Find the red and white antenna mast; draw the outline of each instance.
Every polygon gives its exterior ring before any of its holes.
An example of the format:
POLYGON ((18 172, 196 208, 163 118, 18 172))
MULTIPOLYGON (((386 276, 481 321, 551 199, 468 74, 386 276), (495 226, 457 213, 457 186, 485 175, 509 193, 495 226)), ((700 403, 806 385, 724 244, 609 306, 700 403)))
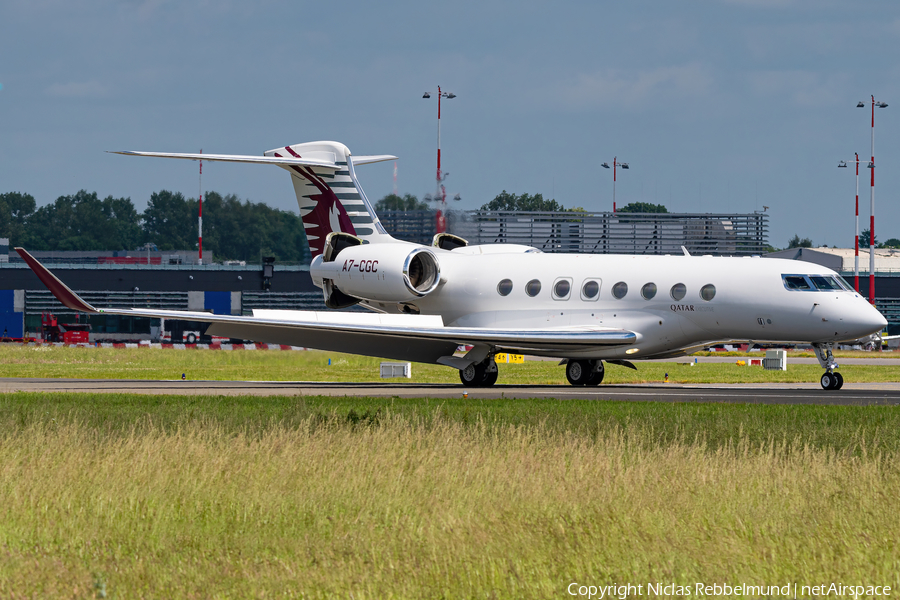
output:
MULTIPOLYGON (((874 277, 875 267, 875 239, 874 222, 875 202, 874 198, 875 194, 875 172, 874 149, 875 134, 874 131, 875 121, 874 116, 875 112, 874 107, 885 108, 889 105, 887 103, 875 100, 874 95, 871 95, 871 160, 868 166, 871 170, 870 199, 870 228, 869 285, 869 300, 871 304, 875 305, 875 281, 874 277)), ((865 108, 865 103, 861 101, 857 104, 857 108, 865 108)))
POLYGON ((397 161, 394 162, 393 175, 393 193, 396 197, 398 195, 397 174, 397 161))
MULTIPOLYGON (((199 162, 199 184, 198 186, 199 190, 198 197, 199 201, 198 232, 199 264, 202 265, 202 192, 202 159, 199 162)), ((199 153, 202 154, 202 148, 199 153)))

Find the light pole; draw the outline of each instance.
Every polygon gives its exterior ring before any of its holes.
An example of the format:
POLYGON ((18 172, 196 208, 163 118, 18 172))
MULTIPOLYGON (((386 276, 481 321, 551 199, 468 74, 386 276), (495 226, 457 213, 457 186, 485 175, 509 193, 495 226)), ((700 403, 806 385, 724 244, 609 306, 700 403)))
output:
MULTIPOLYGON (((441 113, 441 98, 453 99, 457 96, 451 92, 443 92, 438 85, 437 149, 436 191, 434 200, 440 202, 436 217, 436 229, 437 233, 442 233, 446 231, 446 223, 443 212, 446 208, 446 191, 443 182, 446 175, 442 174, 441 165, 440 125, 441 113)), ((430 93, 425 92, 423 98, 431 98, 430 93)))
MULTIPOLYGON (((849 162, 855 163, 856 171, 856 191, 855 214, 855 248, 854 271, 854 288, 859 293, 859 161, 858 153, 855 153, 855 160, 849 162)), ((848 165, 848 161, 840 161, 838 168, 846 168, 848 165)))
MULTIPOLYGON (((875 235, 874 223, 875 189, 874 135, 874 107, 885 108, 889 105, 884 102, 876 102, 873 94, 871 97, 871 160, 867 167, 871 169, 870 202, 870 251, 869 300, 871 304, 875 305, 875 285, 874 281, 875 261, 874 247, 875 235)), ((857 105, 858 108, 865 108, 865 103, 861 100, 857 105)))
MULTIPOLYGON (((617 161, 617 157, 614 157, 613 165, 612 167, 614 175, 613 196, 613 213, 617 212, 616 211, 616 171, 618 168, 625 169, 629 169, 628 163, 620 162, 617 161)), ((609 164, 605 162, 601 164, 602 167, 607 169, 611 168, 609 164)))

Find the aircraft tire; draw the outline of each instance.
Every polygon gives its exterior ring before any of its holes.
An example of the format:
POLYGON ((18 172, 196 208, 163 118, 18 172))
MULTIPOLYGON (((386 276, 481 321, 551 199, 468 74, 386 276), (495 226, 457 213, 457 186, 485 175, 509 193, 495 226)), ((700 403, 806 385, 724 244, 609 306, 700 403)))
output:
POLYGON ((842 388, 844 381, 842 375, 836 372, 832 374, 836 380, 836 384, 834 388, 832 389, 838 390, 842 388))
POLYGON ((486 365, 483 363, 474 363, 459 371, 460 379, 463 385, 475 387, 480 387, 485 377, 486 365))
POLYGON ((605 368, 602 361, 598 361, 599 365, 598 370, 592 372, 591 376, 586 385, 591 386, 595 386, 599 385, 602 381, 604 377, 605 373, 605 368))
POLYGON ((820 382, 823 389, 828 390, 832 390, 837 389, 838 383, 838 378, 836 373, 827 372, 822 375, 820 382))
POLYGON ((495 364, 492 369, 489 361, 482 362, 473 364, 459 371, 461 381, 464 385, 472 387, 489 387, 495 384, 500 373, 495 364))
POLYGON ((581 386, 588 385, 592 375, 592 365, 590 361, 584 360, 570 360, 566 365, 566 377, 570 384, 574 386, 581 386))

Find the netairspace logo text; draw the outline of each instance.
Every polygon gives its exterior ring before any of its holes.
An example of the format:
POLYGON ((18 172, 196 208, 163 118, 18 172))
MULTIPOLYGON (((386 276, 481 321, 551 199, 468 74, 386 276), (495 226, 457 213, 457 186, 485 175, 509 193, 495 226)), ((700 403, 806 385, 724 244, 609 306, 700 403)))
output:
POLYGON ((661 596, 694 596, 698 597, 715 596, 735 596, 797 598, 816 596, 853 598, 891 596, 891 586, 867 585, 850 585, 838 583, 826 583, 811 585, 793 583, 781 586, 718 583, 714 584, 696 583, 692 585, 681 585, 673 583, 621 584, 614 584, 599 586, 573 582, 567 586, 568 595, 599 600, 612 599, 625 600, 631 597, 638 597, 646 595, 661 596))

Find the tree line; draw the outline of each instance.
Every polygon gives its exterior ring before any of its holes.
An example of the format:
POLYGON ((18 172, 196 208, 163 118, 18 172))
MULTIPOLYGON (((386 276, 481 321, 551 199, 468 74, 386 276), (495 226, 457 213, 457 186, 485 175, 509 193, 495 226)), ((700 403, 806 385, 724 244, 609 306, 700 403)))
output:
MULTIPOLYGON (((148 243, 155 244, 160 251, 197 249, 197 234, 198 200, 179 193, 163 190, 152 194, 146 209, 139 214, 130 198, 98 197, 98 193, 82 190, 73 195, 61 196, 54 202, 38 208, 32 195, 16 192, 0 194, 0 237, 8 237, 11 245, 39 251, 71 251, 134 250, 148 243)), ((216 192, 207 192, 204 199, 203 245, 218 260, 232 260, 259 261, 261 256, 274 256, 279 261, 309 261, 310 255, 302 222, 297 214, 272 208, 262 203, 244 201, 232 194, 224 196, 216 192)))
MULTIPOLYGON (((149 243, 164 251, 197 249, 198 199, 185 197, 182 193, 163 190, 152 194, 145 210, 139 213, 130 198, 99 197, 97 193, 81 190, 73 195, 61 196, 52 203, 37 208, 33 195, 18 192, 0 193, 0 238, 10 238, 10 245, 38 251, 82 251, 135 250, 149 243)), ((235 195, 207 192, 204 199, 203 247, 218 260, 259 261, 261 256, 274 256, 277 261, 307 262, 311 259, 302 222, 295 212, 274 209, 262 203, 243 201, 235 195)), ((583 212, 583 208, 566 208, 553 199, 546 199, 540 194, 514 194, 504 190, 491 201, 481 206, 481 210, 583 212)), ((375 204, 376 211, 399 210, 427 210, 430 206, 410 193, 403 196, 389 194, 375 204)), ((665 206, 633 202, 619 212, 667 212, 665 206)))

